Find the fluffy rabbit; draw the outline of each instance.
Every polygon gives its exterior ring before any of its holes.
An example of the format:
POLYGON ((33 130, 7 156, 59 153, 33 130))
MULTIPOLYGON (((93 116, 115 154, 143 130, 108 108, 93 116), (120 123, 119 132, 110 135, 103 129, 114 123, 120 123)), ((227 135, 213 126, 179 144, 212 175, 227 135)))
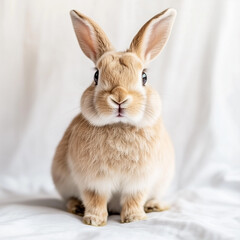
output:
POLYGON ((81 113, 74 118, 57 147, 52 167, 52 174, 54 182, 58 191, 65 201, 68 211, 83 216, 84 223, 97 226, 105 225, 107 221, 108 211, 121 213, 121 222, 129 222, 146 219, 146 212, 166 210, 166 206, 162 201, 163 194, 169 185, 174 173, 174 154, 173 147, 163 123, 161 115, 161 102, 158 93, 147 84, 147 76, 144 70, 149 62, 158 55, 168 40, 176 14, 175 9, 168 9, 149 20, 140 30, 134 38, 128 50, 124 52, 116 52, 104 32, 94 21, 74 10, 70 13, 76 35, 80 46, 85 55, 94 62, 96 69, 92 83, 84 92, 81 99, 81 113))

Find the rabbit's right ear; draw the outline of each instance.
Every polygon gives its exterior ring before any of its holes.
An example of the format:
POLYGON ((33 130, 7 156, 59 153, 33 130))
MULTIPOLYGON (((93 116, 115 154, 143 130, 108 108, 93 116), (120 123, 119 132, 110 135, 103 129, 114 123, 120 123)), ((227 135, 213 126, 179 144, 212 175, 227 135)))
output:
POLYGON ((97 61, 105 52, 113 50, 113 48, 111 44, 103 30, 92 20, 85 16, 74 10, 73 9, 70 13, 74 29, 80 46, 85 55, 89 58, 95 63, 97 62, 97 61))

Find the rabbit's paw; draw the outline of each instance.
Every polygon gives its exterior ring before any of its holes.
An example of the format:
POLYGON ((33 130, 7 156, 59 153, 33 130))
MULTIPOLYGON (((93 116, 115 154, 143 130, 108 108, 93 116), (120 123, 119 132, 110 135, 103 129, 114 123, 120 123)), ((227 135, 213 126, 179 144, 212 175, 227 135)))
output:
POLYGON ((141 211, 142 212, 138 212, 128 213, 127 214, 123 213, 121 215, 121 223, 128 223, 136 221, 144 220, 146 219, 146 215, 145 213, 141 211))
POLYGON ((159 203, 157 200, 153 199, 148 201, 147 201, 145 205, 144 206, 144 210, 146 213, 153 212, 158 212, 168 210, 170 207, 170 205, 166 203, 162 202, 164 203, 159 203))
POLYGON ((85 215, 84 214, 84 210, 85 210, 83 203, 79 199, 72 197, 67 201, 67 204, 66 205, 68 212, 81 216, 85 215))
POLYGON ((87 215, 83 217, 83 222, 88 225, 97 226, 102 226, 106 225, 107 221, 107 217, 94 215, 87 215))

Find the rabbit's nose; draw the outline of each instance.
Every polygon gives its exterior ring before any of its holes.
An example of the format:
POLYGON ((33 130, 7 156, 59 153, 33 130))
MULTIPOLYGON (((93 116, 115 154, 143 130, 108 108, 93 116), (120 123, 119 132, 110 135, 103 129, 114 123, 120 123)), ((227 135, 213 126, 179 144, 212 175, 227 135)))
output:
POLYGON ((120 106, 122 104, 127 102, 128 100, 128 98, 125 99, 120 102, 115 100, 114 98, 110 97, 112 102, 115 103, 115 104, 120 106))
POLYGON ((111 94, 110 98, 112 102, 118 105, 120 105, 127 102, 129 97, 128 94, 127 90, 122 87, 118 87, 114 88, 111 92, 111 94))

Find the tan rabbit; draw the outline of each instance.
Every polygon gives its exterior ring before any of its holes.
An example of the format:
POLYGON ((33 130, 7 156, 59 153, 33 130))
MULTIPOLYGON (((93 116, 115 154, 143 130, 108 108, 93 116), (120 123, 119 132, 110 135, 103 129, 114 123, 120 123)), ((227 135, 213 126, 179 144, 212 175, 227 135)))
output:
POLYGON ((71 11, 71 16, 75 32, 80 46, 85 55, 93 61, 96 67, 96 71, 92 83, 84 92, 81 99, 81 113, 75 117, 65 133, 57 148, 52 167, 52 174, 54 182, 58 191, 65 201, 69 211, 79 215, 84 214, 83 220, 86 224, 101 226, 107 223, 108 211, 121 212, 121 222, 129 222, 146 219, 146 212, 166 210, 166 206, 162 203, 162 198, 173 176, 174 168, 174 153, 172 144, 166 131, 161 116, 161 102, 158 93, 148 85, 145 70, 147 64, 158 55, 168 40, 176 14, 175 9, 168 9, 149 20, 140 30, 134 38, 128 50, 124 52, 115 51, 102 29, 92 20, 76 11, 71 11))

